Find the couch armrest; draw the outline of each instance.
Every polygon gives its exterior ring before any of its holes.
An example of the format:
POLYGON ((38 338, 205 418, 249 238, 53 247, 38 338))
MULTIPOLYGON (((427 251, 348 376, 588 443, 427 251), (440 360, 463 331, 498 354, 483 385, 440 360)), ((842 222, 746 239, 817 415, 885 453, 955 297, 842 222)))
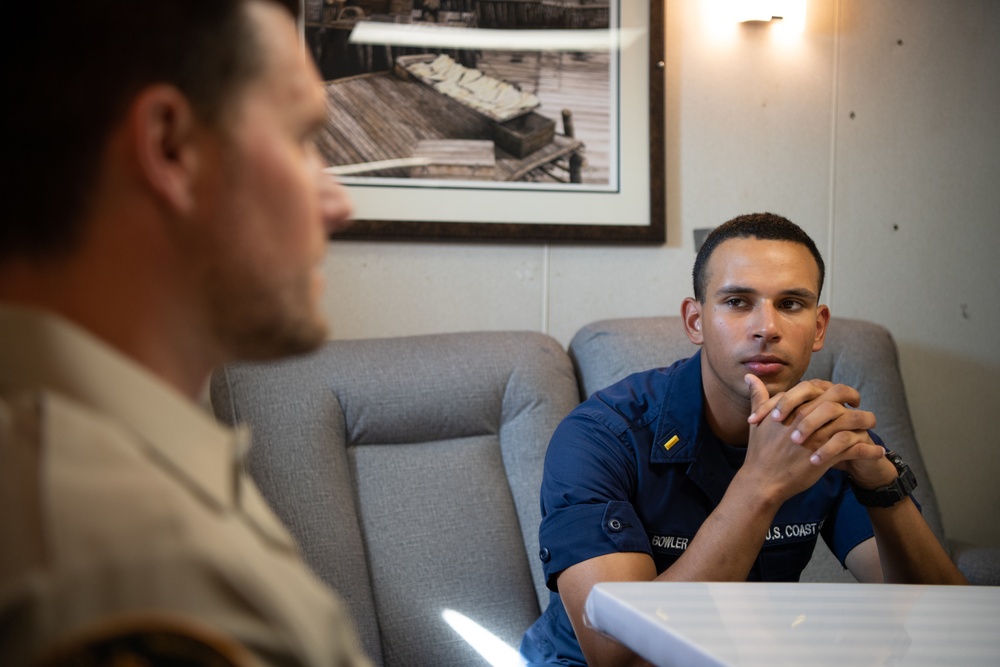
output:
POLYGON ((971 584, 996 586, 1000 584, 1000 548, 981 546, 965 542, 952 540, 950 544, 953 559, 960 571, 964 574, 971 584))

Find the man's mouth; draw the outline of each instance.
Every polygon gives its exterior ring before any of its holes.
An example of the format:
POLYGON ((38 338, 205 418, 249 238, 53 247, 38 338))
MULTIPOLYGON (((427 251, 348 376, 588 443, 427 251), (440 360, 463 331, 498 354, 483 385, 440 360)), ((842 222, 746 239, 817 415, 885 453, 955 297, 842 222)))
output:
POLYGON ((759 377, 763 377, 777 374, 783 370, 785 365, 784 361, 777 357, 770 355, 757 355, 744 360, 742 363, 749 372, 759 377))

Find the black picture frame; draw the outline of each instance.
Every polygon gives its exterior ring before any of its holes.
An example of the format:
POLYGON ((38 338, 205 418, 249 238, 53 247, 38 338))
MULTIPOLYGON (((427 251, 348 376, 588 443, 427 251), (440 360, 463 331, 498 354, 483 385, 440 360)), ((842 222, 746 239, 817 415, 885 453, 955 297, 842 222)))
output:
MULTIPOLYGON (((638 42, 646 45, 645 52, 635 47, 629 55, 622 50, 617 64, 629 74, 618 78, 618 105, 633 114, 632 125, 644 125, 629 128, 631 139, 621 142, 617 191, 598 195, 563 190, 549 193, 544 190, 525 193, 516 190, 499 194, 504 200, 532 202, 520 205, 521 214, 517 221, 485 219, 464 219, 463 206, 471 213, 470 201, 476 201, 475 187, 466 184, 427 186, 416 183, 411 187, 381 186, 376 178, 360 184, 346 177, 341 179, 352 194, 356 204, 356 220, 348 229, 337 233, 336 239, 412 241, 479 241, 623 244, 661 244, 666 241, 665 108, 665 81, 664 6, 661 2, 640 3, 629 0, 609 0, 618 8, 625 3, 633 15, 619 15, 621 32, 640 35, 638 42), (627 197, 633 213, 629 219, 599 219, 580 223, 551 220, 542 211, 551 197, 559 197, 559 211, 566 209, 560 202, 573 202, 590 212, 589 201, 600 198, 610 203, 601 210, 616 211, 615 197, 627 197), (429 211, 425 214, 381 215, 365 202, 384 202, 390 200, 407 211, 429 211), (407 199, 414 196, 433 197, 440 205, 407 205, 407 199), (649 113, 640 122, 632 105, 642 99, 649 113), (435 210, 451 212, 452 220, 437 220, 435 210), (649 11, 642 17, 636 8, 645 4, 649 11), (640 192, 637 183, 647 185, 640 192)), ((624 114, 618 114, 618 133, 622 137, 624 114)), ((307 43, 310 39, 310 18, 307 13, 305 24, 307 43)), ((348 80, 349 76, 326 81, 329 86, 348 80)), ((386 47, 385 58, 394 58, 386 47)), ((609 213, 606 218, 615 218, 617 214, 609 213)), ((477 7, 485 3, 468 3, 477 7)))

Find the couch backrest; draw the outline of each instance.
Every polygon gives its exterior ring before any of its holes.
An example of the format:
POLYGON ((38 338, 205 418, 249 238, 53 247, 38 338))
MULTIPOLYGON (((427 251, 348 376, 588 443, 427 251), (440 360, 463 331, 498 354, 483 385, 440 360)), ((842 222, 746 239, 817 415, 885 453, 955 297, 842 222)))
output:
POLYGON ((536 332, 446 334, 403 338, 330 342, 315 354, 279 363, 232 365, 214 375, 211 387, 212 406, 225 423, 248 423, 255 438, 248 465, 263 494, 300 543, 306 562, 344 599, 356 621, 364 648, 378 665, 485 665, 476 653, 441 617, 447 609, 463 614, 515 649, 528 626, 535 620, 549 599, 538 563, 539 491, 544 453, 553 429, 578 402, 576 380, 567 354, 554 339, 536 332))
MULTIPOLYGON (((869 322, 836 317, 831 319, 824 348, 814 355, 805 377, 825 379, 855 387, 863 397, 861 407, 873 412, 877 419, 876 432, 907 461, 917 478, 918 486, 915 495, 926 519, 942 543, 947 547, 937 501, 923 462, 913 429, 900 373, 896 345, 885 327, 869 322)), ((669 365, 675 361, 692 355, 698 348, 687 339, 680 316, 605 320, 582 327, 570 343, 569 351, 577 370, 581 396, 585 397, 635 372, 669 365)), ((803 576, 803 581, 854 581, 827 549, 819 548, 803 576)))

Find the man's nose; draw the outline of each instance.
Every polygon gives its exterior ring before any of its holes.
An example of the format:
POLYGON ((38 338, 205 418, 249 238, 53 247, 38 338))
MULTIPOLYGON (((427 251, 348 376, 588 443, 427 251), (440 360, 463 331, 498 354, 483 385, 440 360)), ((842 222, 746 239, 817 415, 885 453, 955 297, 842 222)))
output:
POLYGON ((779 313, 770 302, 764 302, 755 309, 752 328, 754 338, 769 341, 780 339, 779 313))
POLYGON ((342 231, 350 226, 352 222, 351 217, 353 213, 353 203, 347 190, 333 175, 318 171, 318 185, 320 204, 320 211, 328 233, 333 234, 342 231))

